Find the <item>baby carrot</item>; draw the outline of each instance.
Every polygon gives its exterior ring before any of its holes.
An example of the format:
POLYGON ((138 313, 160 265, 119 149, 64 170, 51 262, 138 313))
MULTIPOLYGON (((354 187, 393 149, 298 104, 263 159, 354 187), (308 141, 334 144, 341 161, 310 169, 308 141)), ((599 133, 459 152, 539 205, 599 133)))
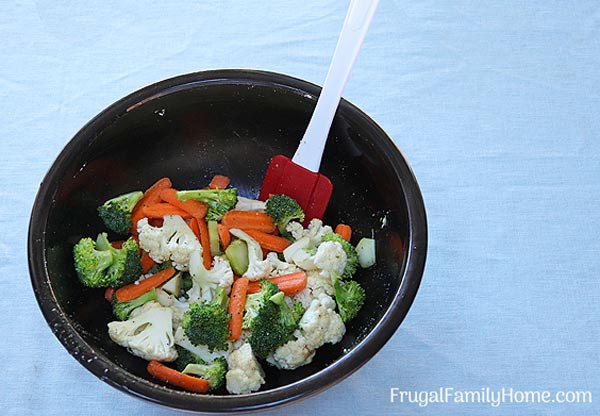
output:
POLYGON ((147 370, 152 376, 165 382, 185 389, 191 391, 199 393, 206 393, 210 388, 210 383, 205 379, 185 374, 169 367, 156 360, 151 360, 147 366, 147 370))
POLYGON ((172 187, 172 184, 169 178, 165 177, 160 179, 156 182, 144 192, 144 196, 138 202, 134 208, 132 212, 132 227, 131 232, 133 235, 137 235, 137 222, 141 219, 145 217, 143 211, 143 207, 157 203, 161 201, 160 194, 161 190, 163 189, 172 187))
POLYGON ((162 200, 181 209, 185 211, 189 214, 194 217, 200 218, 204 218, 206 214, 207 210, 207 205, 202 202, 194 200, 182 201, 177 198, 177 190, 173 188, 167 188, 160 191, 160 196, 162 200))
POLYGON ((153 288, 158 286, 170 279, 175 273, 175 268, 170 267, 140 281, 135 282, 120 288, 115 291, 115 297, 120 302, 128 301, 136 298, 147 292, 153 288))
POLYGON ((235 280, 231 288, 230 299, 228 307, 228 312, 231 316, 229 323, 231 334, 229 338, 231 340, 235 340, 239 339, 242 333, 242 322, 246 299, 246 295, 249 283, 248 278, 242 277, 235 280))
POLYGON ((210 190, 211 189, 226 189, 229 184, 230 184, 230 180, 231 179, 226 176, 220 175, 215 175, 212 179, 209 185, 210 190))
POLYGON ((231 241, 231 235, 229 232, 228 228, 223 225, 219 223, 217 226, 219 237, 223 250, 227 248, 229 245, 231 241))
POLYGON ((335 229, 335 233, 339 234, 345 241, 349 242, 351 237, 352 231, 351 227, 348 225, 341 223, 337 225, 335 229))
MULTIPOLYGON (((307 283, 307 274, 303 271, 283 275, 267 279, 277 284, 280 290, 284 292, 288 296, 292 296, 298 293, 304 289, 307 283)), ((249 283, 247 293, 255 293, 260 291, 260 281, 254 281, 249 283)))
POLYGON ((211 268, 212 260, 210 248, 210 240, 207 223, 204 218, 198 218, 194 217, 190 222, 190 227, 195 234, 198 238, 202 247, 203 266, 208 270, 212 269, 211 268))
POLYGON ((233 210, 226 212, 221 221, 223 225, 230 229, 235 228, 242 229, 243 231, 252 230, 258 230, 267 233, 271 233, 275 232, 276 228, 271 217, 265 213, 250 211, 242 211, 233 210))
POLYGON ((113 298, 113 295, 115 291, 115 289, 111 287, 107 287, 109 288, 106 288, 104 293, 104 297, 108 302, 112 302, 113 298))
POLYGON ((262 248, 269 251, 273 251, 281 253, 290 245, 290 241, 286 238, 266 233, 261 231, 249 229, 245 232, 259 243, 262 248))
POLYGON ((176 206, 166 202, 159 202, 159 203, 148 205, 142 208, 145 217, 152 218, 162 218, 167 215, 177 215, 183 218, 191 218, 192 216, 186 211, 176 206))
POLYGON ((148 252, 144 252, 141 258, 141 261, 143 273, 147 273, 156 263, 154 261, 150 256, 148 252))

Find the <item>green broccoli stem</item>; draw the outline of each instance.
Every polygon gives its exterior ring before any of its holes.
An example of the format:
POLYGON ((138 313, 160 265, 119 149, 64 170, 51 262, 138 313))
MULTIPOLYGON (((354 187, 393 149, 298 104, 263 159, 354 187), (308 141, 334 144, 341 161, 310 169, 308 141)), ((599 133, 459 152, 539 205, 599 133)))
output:
POLYGON ((178 357, 174 363, 176 369, 181 372, 190 364, 207 364, 204 360, 194 353, 183 347, 176 345, 176 349, 178 354, 178 357))
POLYGON ((227 363, 225 357, 218 357, 209 364, 193 363, 188 364, 183 370, 182 373, 201 377, 209 382, 211 391, 217 390, 225 384, 225 377, 227 370, 227 363))
POLYGON ((112 246, 110 242, 107 237, 107 233, 103 232, 104 233, 99 233, 96 240, 96 249, 100 251, 109 251, 114 254, 117 251, 112 246))
POLYGON ((116 318, 122 321, 127 320, 132 311, 143 305, 148 302, 157 299, 156 289, 152 288, 151 290, 136 298, 129 301, 119 302, 114 294, 112 302, 113 312, 116 318))

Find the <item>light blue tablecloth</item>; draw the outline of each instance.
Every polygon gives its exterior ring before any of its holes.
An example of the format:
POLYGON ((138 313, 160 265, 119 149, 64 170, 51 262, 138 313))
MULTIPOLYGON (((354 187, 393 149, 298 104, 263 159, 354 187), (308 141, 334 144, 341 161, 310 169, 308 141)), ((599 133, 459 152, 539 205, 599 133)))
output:
MULTIPOLYGON (((600 241, 600 4, 596 1, 382 1, 344 95, 372 116, 393 137, 411 163, 422 189, 428 213, 430 242, 427 266, 420 292, 405 322, 382 351, 356 374, 323 394, 282 409, 289 415, 333 414, 354 415, 600 415, 600 241), (524 403, 525 392, 565 392, 590 392, 593 403, 524 403), (457 392, 498 391, 505 389, 504 401, 496 407, 481 395, 481 403, 455 403, 457 392), (423 392, 451 391, 450 403, 425 403, 423 392), (400 391, 421 393, 421 405, 400 391)), ((62 147, 84 123, 117 99, 147 84, 182 73, 215 68, 250 68, 278 71, 322 84, 348 1, 195 1, 137 2, 98 0, 77 2, 24 0, 4 3, 0 15, 0 231, 1 354, 0 389, 2 415, 174 414, 121 393, 100 381, 69 356, 46 325, 32 294, 26 260, 26 235, 31 205, 39 183, 62 147)))

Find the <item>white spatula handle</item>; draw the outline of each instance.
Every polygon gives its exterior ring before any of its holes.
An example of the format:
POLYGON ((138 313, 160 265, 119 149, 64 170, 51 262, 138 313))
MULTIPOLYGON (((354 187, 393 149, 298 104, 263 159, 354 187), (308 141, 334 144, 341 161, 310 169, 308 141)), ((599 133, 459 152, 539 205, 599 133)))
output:
POLYGON ((345 85, 375 12, 379 0, 351 0, 350 4, 320 96, 306 131, 292 160, 295 163, 300 165, 313 172, 318 172, 327 137, 345 85))

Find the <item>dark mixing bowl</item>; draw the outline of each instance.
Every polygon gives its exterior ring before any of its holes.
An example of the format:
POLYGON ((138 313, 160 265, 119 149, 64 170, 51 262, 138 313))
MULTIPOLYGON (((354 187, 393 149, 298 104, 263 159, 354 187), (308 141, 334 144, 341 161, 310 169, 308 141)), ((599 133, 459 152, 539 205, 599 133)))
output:
POLYGON ((264 364, 267 383, 257 392, 245 395, 198 395, 167 386, 147 374, 145 361, 132 355, 109 339, 106 324, 112 320, 111 310, 101 291, 82 287, 75 276, 71 251, 74 243, 83 236, 94 236, 104 229, 95 208, 110 197, 133 190, 144 189, 161 177, 167 176, 181 189, 204 186, 215 173, 230 177, 242 196, 256 198, 270 158, 277 154, 293 155, 314 108, 320 87, 282 74, 242 70, 217 70, 183 75, 148 86, 116 102, 84 126, 64 148, 42 182, 32 211, 28 241, 30 276, 39 305, 51 329, 72 356, 100 379, 129 394, 169 407, 204 412, 227 412, 259 409, 283 404, 318 393, 347 377, 369 360, 393 334, 404 318, 415 297, 424 269, 427 241, 426 215, 418 185, 406 161, 385 132, 370 118, 349 102, 342 100, 329 135, 321 169, 335 187, 323 222, 333 225, 342 222, 352 225, 355 236, 375 236, 377 243, 377 264, 370 269, 360 270, 357 278, 366 289, 366 303, 359 316, 348 325, 346 334, 340 343, 320 348, 312 363, 293 371, 281 371, 264 364))

